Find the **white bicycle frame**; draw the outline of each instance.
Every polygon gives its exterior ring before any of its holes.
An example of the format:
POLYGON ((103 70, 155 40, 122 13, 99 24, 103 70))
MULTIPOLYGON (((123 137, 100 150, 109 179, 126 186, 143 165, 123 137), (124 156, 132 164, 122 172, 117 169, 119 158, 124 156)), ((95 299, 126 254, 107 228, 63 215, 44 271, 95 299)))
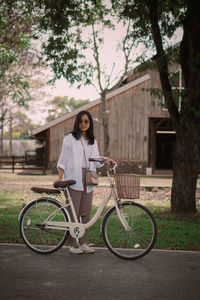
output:
POLYGON ((75 211, 74 206, 67 187, 63 189, 62 189, 64 193, 66 199, 68 203, 59 208, 52 213, 44 222, 45 228, 48 229, 66 230, 70 231, 71 236, 75 238, 76 238, 78 244, 78 239, 82 237, 85 233, 85 230, 93 226, 99 218, 108 202, 113 196, 114 200, 114 205, 116 209, 119 219, 127 232, 131 229, 125 219, 123 214, 119 207, 119 202, 117 198, 116 192, 110 175, 108 170, 107 174, 111 190, 109 194, 103 199, 98 208, 95 214, 91 220, 87 223, 84 224, 80 222, 79 221, 75 211), (69 218, 69 222, 60 222, 52 221, 53 217, 57 214, 57 212, 63 209, 65 209, 69 218), (73 217, 75 221, 71 222, 67 209, 67 207, 70 207, 72 212, 73 217))

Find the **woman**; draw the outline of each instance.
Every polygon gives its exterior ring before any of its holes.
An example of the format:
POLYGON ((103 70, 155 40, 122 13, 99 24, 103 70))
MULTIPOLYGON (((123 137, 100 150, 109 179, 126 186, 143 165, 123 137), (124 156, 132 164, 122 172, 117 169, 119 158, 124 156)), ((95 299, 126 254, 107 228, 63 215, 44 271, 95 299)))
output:
MULTIPOLYGON (((83 223, 89 222, 91 210, 93 190, 93 186, 89 185, 86 185, 85 180, 86 169, 87 167, 92 171, 96 171, 96 167, 102 167, 103 164, 95 162, 89 162, 88 158, 99 158, 99 153, 97 143, 94 137, 93 128, 93 121, 89 111, 80 111, 76 117, 73 131, 64 137, 61 153, 57 165, 59 172, 59 180, 74 180, 77 182, 69 187, 69 192, 71 196, 78 219, 81 217, 83 223)), ((71 246, 69 251, 74 254, 87 253, 93 253, 95 252, 94 248, 87 246, 88 236, 88 229, 85 234, 79 241, 81 246, 77 247, 76 241, 70 235, 68 242, 71 246)), ((114 162, 109 159, 109 163, 114 162)), ((73 217, 70 211, 71 218, 73 217)))

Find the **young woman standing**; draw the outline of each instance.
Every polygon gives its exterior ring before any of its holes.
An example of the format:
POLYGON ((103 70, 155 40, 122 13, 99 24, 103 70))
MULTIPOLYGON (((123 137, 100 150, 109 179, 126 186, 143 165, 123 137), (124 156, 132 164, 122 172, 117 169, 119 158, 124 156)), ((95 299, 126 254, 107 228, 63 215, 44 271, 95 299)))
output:
MULTIPOLYGON (((93 133, 93 121, 89 111, 80 111, 76 117, 73 131, 64 137, 61 153, 57 165, 59 172, 59 180, 74 180, 77 182, 70 186, 69 190, 78 219, 81 218, 83 223, 89 223, 92 203, 93 187, 92 185, 86 185, 85 175, 87 166, 92 171, 96 171, 96 168, 102 167, 103 164, 96 162, 89 162, 89 158, 99 158, 99 153, 98 146, 93 133)), ((70 235, 68 242, 71 246, 69 251, 74 254, 89 253, 93 253, 95 252, 94 248, 87 246, 88 238, 88 229, 84 236, 79 241, 81 247, 78 247, 75 240, 70 235)), ((73 218, 71 212, 69 212, 71 217, 73 218)), ((110 158, 109 163, 113 162, 110 158)), ((102 163, 105 161, 102 158, 102 163)))

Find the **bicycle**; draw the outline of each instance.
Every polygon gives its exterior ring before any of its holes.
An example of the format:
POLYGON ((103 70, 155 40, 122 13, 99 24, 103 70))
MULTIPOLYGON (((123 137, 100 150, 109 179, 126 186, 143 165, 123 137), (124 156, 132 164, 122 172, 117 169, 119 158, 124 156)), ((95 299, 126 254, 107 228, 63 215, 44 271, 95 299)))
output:
MULTIPOLYGON (((37 193, 45 193, 49 195, 32 201, 23 208, 19 216, 20 226, 20 233, 25 244, 33 251, 40 254, 49 254, 54 252, 61 248, 66 242, 70 233, 76 240, 79 246, 79 240, 84 234, 86 229, 90 228, 99 218, 108 202, 112 197, 114 200, 114 205, 106 212, 101 225, 101 232, 105 243, 108 249, 115 255, 120 258, 127 259, 137 259, 146 255, 154 246, 157 236, 157 227, 154 217, 150 211, 142 205, 131 200, 123 201, 121 199, 131 199, 139 198, 139 176, 132 174, 120 174, 116 173, 117 162, 111 167, 107 167, 107 176, 109 183, 110 191, 100 204, 95 214, 87 224, 83 224, 78 219, 75 212, 72 200, 69 193, 68 187, 76 181, 57 181, 53 184, 55 189, 49 189, 34 187, 30 189, 37 193), (71 222, 70 216, 68 212, 68 207, 70 207, 75 221, 71 222), (110 176, 114 174, 113 178, 110 176)), ((98 159, 88 159, 91 161, 101 161, 98 159)))

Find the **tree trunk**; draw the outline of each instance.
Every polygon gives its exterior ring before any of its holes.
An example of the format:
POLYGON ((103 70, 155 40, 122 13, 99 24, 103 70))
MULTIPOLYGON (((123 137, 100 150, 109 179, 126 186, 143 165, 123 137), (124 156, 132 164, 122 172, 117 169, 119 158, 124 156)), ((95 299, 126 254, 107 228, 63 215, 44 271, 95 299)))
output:
POLYGON ((101 94, 102 111, 102 122, 103 126, 104 142, 104 155, 109 157, 110 152, 109 149, 109 124, 107 111, 106 106, 106 91, 103 91, 101 94))
POLYGON ((199 37, 200 33, 200 0, 193 0, 191 1, 187 1, 187 12, 183 24, 184 33, 180 48, 180 58, 185 84, 185 91, 182 96, 182 100, 180 118, 180 132, 177 132, 176 152, 174 162, 174 175, 172 189, 172 194, 171 203, 173 212, 185 212, 191 213, 196 212, 196 187, 198 175, 200 172, 200 101, 199 103, 200 95, 199 81, 200 79, 200 59, 199 55, 200 51, 200 41, 199 37))
POLYGON ((0 133, 1 131, 0 138, 0 155, 3 156, 3 151, 4 153, 3 148, 3 133, 4 121, 4 117, 3 104, 3 100, 1 97, 2 102, 1 104, 1 108, 0 123, 1 121, 0 126, 0 133))
MULTIPOLYGON (((173 169, 174 174, 172 185, 171 204, 171 208, 172 212, 177 213, 196 213, 196 187, 198 175, 198 169, 197 165, 198 155, 195 150, 195 145, 193 139, 189 138, 189 134, 182 133, 181 136, 177 135, 175 153, 174 152, 173 169)), ((194 131, 192 134, 195 135, 194 131)))
POLYGON ((149 2, 150 14, 150 19, 153 37, 157 52, 155 58, 158 66, 163 92, 176 134, 176 145, 173 163, 173 177, 171 201, 171 208, 174 213, 192 213, 196 212, 196 188, 197 180, 200 169, 200 104, 199 106, 200 92, 199 84, 200 76, 200 42, 199 38, 200 32, 200 0, 195 0, 187 1, 187 7, 186 16, 184 20, 184 33, 180 48, 180 60, 185 82, 185 91, 182 95, 181 111, 179 112, 174 100, 169 80, 169 75, 166 55, 163 48, 161 34, 158 19, 158 0, 153 0, 149 2))
POLYGON ((0 143, 0 155, 4 156, 2 155, 4 155, 3 151, 4 153, 3 142, 3 125, 0 130, 1 130, 0 143))
POLYGON ((10 114, 9 127, 9 155, 12 156, 13 155, 12 144, 12 114, 10 110, 10 114))

